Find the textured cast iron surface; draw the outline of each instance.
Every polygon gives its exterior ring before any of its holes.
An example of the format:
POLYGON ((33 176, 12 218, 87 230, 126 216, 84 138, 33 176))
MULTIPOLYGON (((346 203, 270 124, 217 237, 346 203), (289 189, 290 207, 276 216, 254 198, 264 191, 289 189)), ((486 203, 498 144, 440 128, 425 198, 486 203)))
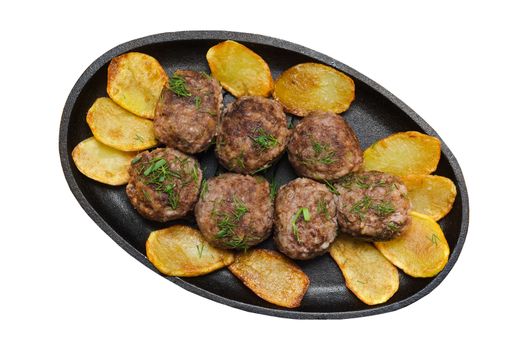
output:
MULTIPOLYGON (((363 149, 377 140, 397 131, 415 130, 439 137, 435 131, 411 109, 379 85, 351 68, 324 55, 304 47, 286 41, 258 35, 218 31, 190 31, 186 32, 165 33, 137 39, 115 47, 94 61, 81 76, 73 88, 66 102, 61 121, 59 141, 60 156, 65 176, 74 195, 87 213, 117 244, 153 271, 157 271, 145 257, 145 243, 150 231, 171 225, 175 223, 161 224, 142 219, 134 210, 125 195, 124 186, 116 187, 106 186, 84 177, 74 166, 70 153, 76 144, 92 135, 85 121, 86 112, 97 97, 106 96, 107 69, 110 59, 128 51, 139 51, 153 56, 158 59, 169 74, 177 69, 208 70, 205 54, 207 49, 220 41, 231 39, 243 43, 260 55, 269 63, 274 79, 286 69, 298 63, 310 61, 323 63, 339 69, 352 77, 356 84, 356 99, 349 110, 342 114, 357 133, 363 149)), ((312 283, 299 308, 290 310, 272 305, 257 297, 225 269, 201 277, 189 278, 167 278, 187 290, 213 300, 245 310, 276 316, 295 318, 350 318, 392 311, 408 305, 426 295, 444 279, 458 258, 467 233, 469 212, 467 192, 461 170, 455 158, 446 145, 442 142, 442 155, 436 174, 451 178, 456 184, 458 192, 452 212, 440 222, 451 250, 451 256, 445 269, 434 278, 419 279, 410 277, 400 272, 400 287, 396 294, 386 303, 376 306, 368 306, 359 301, 345 286, 341 273, 328 254, 299 264, 308 275, 312 283)), ((274 171, 280 184, 290 181, 295 175, 285 156, 265 175, 270 177, 274 171)), ((199 156, 202 168, 206 167, 205 176, 210 177, 219 171, 212 150, 199 156)), ((274 249, 271 239, 259 246, 274 249)), ((226 102, 233 100, 230 95, 226 95, 226 102)))

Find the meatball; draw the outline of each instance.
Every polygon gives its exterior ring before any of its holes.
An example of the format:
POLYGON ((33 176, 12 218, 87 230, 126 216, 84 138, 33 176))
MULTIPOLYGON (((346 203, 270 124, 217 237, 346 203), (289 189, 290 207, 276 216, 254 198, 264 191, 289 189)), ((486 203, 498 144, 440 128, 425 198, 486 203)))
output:
POLYGON ((201 195, 195 209, 196 221, 204 237, 214 246, 227 249, 246 249, 261 242, 269 236, 273 223, 273 205, 270 195, 270 186, 264 178, 230 173, 225 173, 208 180, 202 189, 201 195))
POLYGON ((129 169, 130 179, 126 188, 126 192, 133 206, 143 217, 156 221, 164 222, 184 217, 191 213, 198 198, 202 177, 202 173, 198 161, 192 157, 172 148, 158 148, 150 152, 145 151, 133 159, 129 169))
POLYGON ((393 239, 400 234, 409 221, 408 213, 410 209, 410 203, 407 197, 407 190, 404 184, 395 176, 377 171, 369 171, 350 175, 342 179, 335 185, 340 194, 337 203, 338 211, 337 215, 340 231, 347 233, 356 238, 367 241, 381 241, 393 239))
POLYGON ((274 240, 279 250, 291 258, 304 260, 313 258, 326 252, 337 235, 336 207, 333 194, 322 184, 307 178, 299 178, 281 187, 277 194, 274 220, 275 228, 274 240))
POLYGON ((352 129, 342 117, 330 112, 313 112, 298 123, 294 129, 292 137, 288 147, 288 157, 291 164, 299 176, 309 177, 318 180, 335 180, 360 169, 362 162, 362 154, 357 137, 352 129))
POLYGON ((216 133, 217 120, 221 113, 222 101, 222 90, 217 80, 203 73, 185 70, 177 70, 169 83, 162 91, 156 109, 154 121, 154 131, 157 139, 168 146, 190 154, 198 153, 207 149, 211 143, 216 133), (172 83, 173 91, 169 88, 172 83))
POLYGON ((259 96, 245 96, 228 105, 221 119, 218 132, 216 148, 216 153, 223 166, 237 173, 250 174, 267 167, 283 154, 290 137, 290 130, 288 129, 286 116, 278 102, 259 96))

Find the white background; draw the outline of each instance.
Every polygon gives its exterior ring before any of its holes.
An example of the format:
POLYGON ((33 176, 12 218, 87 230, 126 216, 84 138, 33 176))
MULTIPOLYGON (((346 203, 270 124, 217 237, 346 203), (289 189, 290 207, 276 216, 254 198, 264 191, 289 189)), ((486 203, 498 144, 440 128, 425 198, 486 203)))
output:
POLYGON ((434 6, 422 1, 299 2, 277 1, 174 1, 157 4, 153 1, 99 2, 4 2, 1 12, 0 118, 2 214, 0 268, 0 349, 190 348, 288 348, 363 349, 368 348, 443 349, 455 347, 526 348, 527 277, 528 211, 526 172, 527 64, 527 11, 518 3, 501 1, 499 6, 484 2, 443 1, 434 6), (193 29, 218 29, 251 32, 285 39, 320 51, 360 71, 388 89, 419 113, 443 138, 460 161, 470 194, 471 212, 469 235, 459 260, 443 283, 427 297, 399 311, 365 318, 336 321, 301 321, 275 318, 241 311, 196 296, 159 277, 124 252, 86 215, 67 188, 58 158, 58 134, 60 117, 67 95, 79 76, 92 61, 117 44, 154 33, 193 29))

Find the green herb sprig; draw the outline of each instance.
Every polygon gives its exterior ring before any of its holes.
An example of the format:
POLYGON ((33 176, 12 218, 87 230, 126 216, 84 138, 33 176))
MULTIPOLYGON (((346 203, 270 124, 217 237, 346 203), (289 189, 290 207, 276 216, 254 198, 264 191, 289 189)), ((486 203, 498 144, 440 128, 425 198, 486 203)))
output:
POLYGON ((173 92, 178 96, 183 97, 190 97, 191 95, 187 87, 186 82, 184 78, 176 74, 175 74, 170 78, 169 79, 169 89, 173 92))
POLYGON ((292 217, 291 222, 292 229, 294 236, 298 243, 302 242, 300 238, 297 225, 297 221, 302 212, 304 222, 309 222, 311 218, 310 212, 309 212, 308 208, 304 207, 300 207, 292 217))

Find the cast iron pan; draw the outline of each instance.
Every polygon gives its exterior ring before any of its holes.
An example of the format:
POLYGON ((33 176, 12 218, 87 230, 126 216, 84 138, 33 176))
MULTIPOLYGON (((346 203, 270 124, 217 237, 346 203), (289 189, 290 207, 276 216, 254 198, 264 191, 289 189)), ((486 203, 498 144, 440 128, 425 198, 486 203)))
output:
MULTIPOLYGON (((125 195, 124 186, 114 187, 101 184, 82 175, 76 168, 70 155, 77 143, 92 135, 85 121, 86 112, 97 97, 106 96, 107 68, 111 58, 129 51, 139 51, 156 57, 169 74, 178 69, 185 69, 209 71, 205 56, 208 49, 222 40, 231 39, 242 43, 260 55, 268 62, 274 78, 289 67, 302 62, 320 62, 344 72, 354 79, 356 86, 356 99, 343 115, 357 133, 363 149, 379 139, 399 131, 414 130, 439 137, 435 131, 411 109, 381 86, 349 67, 327 56, 296 44, 273 38, 253 34, 217 31, 188 31, 154 35, 134 40, 115 47, 101 56, 90 65, 75 84, 65 104, 60 127, 59 146, 61 161, 66 179, 73 193, 88 215, 122 248, 153 271, 158 272, 145 257, 145 243, 150 232, 176 223, 161 224, 143 219, 135 211, 125 195)), ((260 299, 225 269, 201 277, 187 278, 165 277, 181 287, 204 297, 244 310, 281 317, 322 319, 333 318, 351 318, 387 312, 407 306, 431 292, 447 275, 459 256, 467 233, 469 212, 467 191, 461 170, 455 158, 446 145, 442 142, 442 155, 436 174, 448 177, 455 182, 458 192, 452 211, 440 223, 451 250, 449 261, 443 271, 434 278, 412 278, 400 272, 400 287, 396 294, 386 303, 375 306, 367 306, 356 298, 346 287, 340 271, 328 254, 312 260, 298 263, 309 276, 311 283, 300 307, 292 310, 275 306, 260 299)), ((274 167, 265 173, 269 177, 274 173, 280 185, 296 177, 285 156, 274 167)), ((198 156, 202 167, 206 167, 205 176, 209 178, 222 171, 218 166, 212 150, 198 156)), ((272 240, 268 239, 260 247, 275 249, 272 240)), ((233 99, 228 93, 224 99, 228 102, 233 99)))

